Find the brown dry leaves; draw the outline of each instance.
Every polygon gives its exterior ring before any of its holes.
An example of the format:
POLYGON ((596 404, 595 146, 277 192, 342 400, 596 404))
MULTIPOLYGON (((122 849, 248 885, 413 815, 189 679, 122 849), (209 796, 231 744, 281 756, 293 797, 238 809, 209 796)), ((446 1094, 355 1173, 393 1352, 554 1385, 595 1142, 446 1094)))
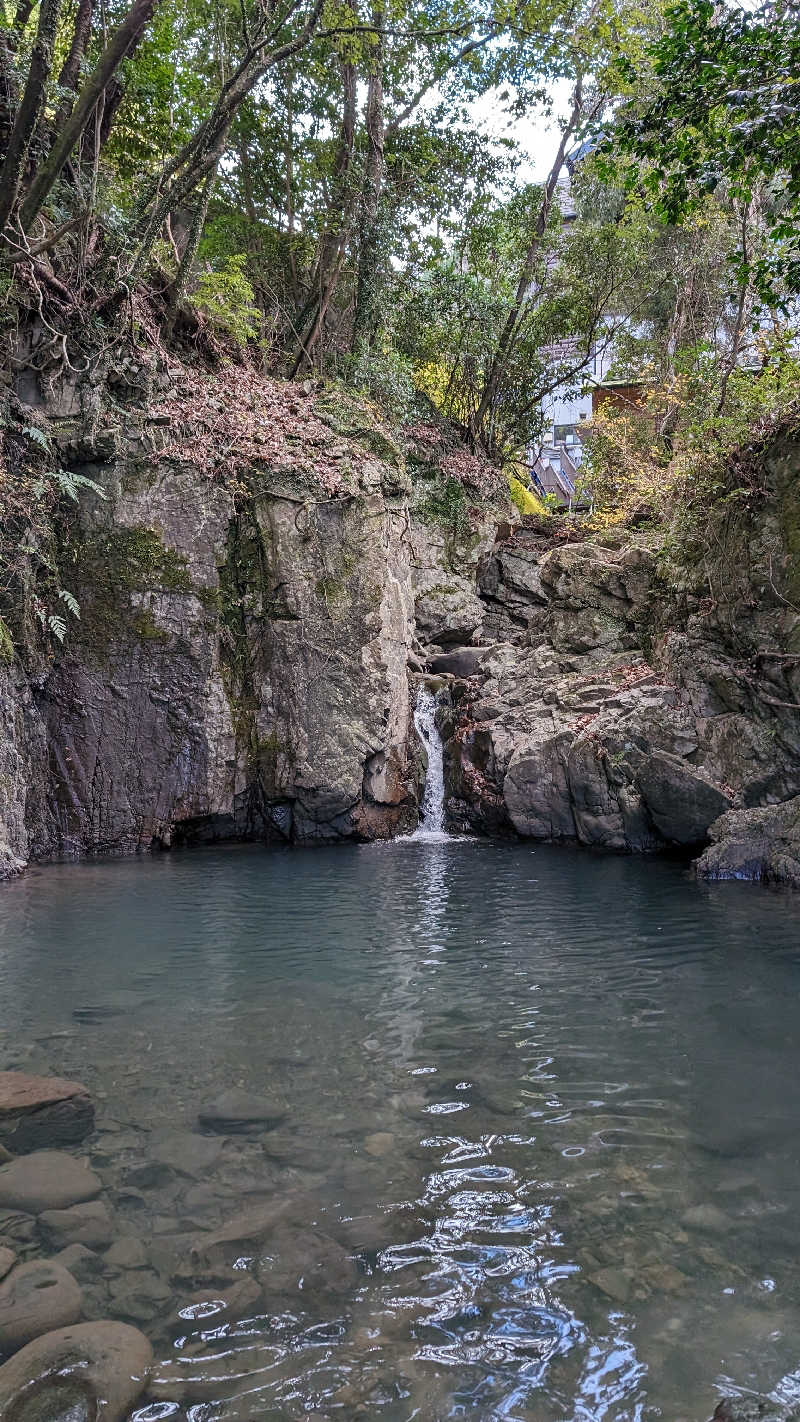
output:
POLYGON ((216 372, 213 377, 182 367, 174 373, 177 383, 153 408, 153 414, 169 420, 169 439, 152 457, 154 461, 177 460, 203 471, 209 479, 234 483, 255 467, 261 466, 317 484, 331 497, 344 492, 343 461, 353 452, 346 442, 313 413, 318 387, 312 382, 296 384, 269 379, 246 367, 239 366, 216 372))

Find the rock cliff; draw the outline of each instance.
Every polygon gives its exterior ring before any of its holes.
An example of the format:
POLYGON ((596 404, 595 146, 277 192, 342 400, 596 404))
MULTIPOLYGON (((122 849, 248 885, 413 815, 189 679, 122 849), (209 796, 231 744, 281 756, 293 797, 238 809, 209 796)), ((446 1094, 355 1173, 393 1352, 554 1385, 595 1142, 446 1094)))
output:
POLYGON ((42 402, 37 417, 65 466, 98 485, 57 528, 59 579, 78 598, 81 619, 72 621, 62 647, 26 649, 16 608, 7 614, 19 651, 0 668, 2 869, 13 872, 32 856, 116 853, 209 838, 254 837, 298 842, 389 836, 417 821, 409 751, 410 704, 407 666, 413 631, 407 500, 409 486, 402 458, 372 420, 359 430, 353 409, 320 400, 318 390, 292 391, 288 416, 284 389, 262 382, 245 395, 175 370, 140 404, 103 405, 95 428, 70 395, 42 402), (238 458, 220 475, 212 465, 229 438, 214 404, 232 428, 238 458))
POLYGON ((431 666, 451 676, 441 726, 446 739, 447 810, 451 826, 486 833, 511 833, 542 840, 572 840, 606 849, 634 851, 685 850, 706 844, 713 824, 716 843, 699 864, 701 874, 792 880, 791 852, 764 849, 764 840, 791 836, 787 810, 778 817, 759 809, 753 822, 763 847, 742 867, 742 842, 750 824, 746 811, 779 805, 800 793, 800 619, 795 592, 797 572, 793 533, 800 475, 800 447, 786 441, 763 456, 769 498, 738 531, 736 586, 717 595, 702 583, 702 570, 667 565, 662 551, 638 544, 634 535, 611 545, 554 541, 536 520, 528 520, 482 559, 477 581, 485 613, 468 647, 444 646, 431 666), (733 834, 738 844, 735 866, 726 870, 726 843, 733 834))
POLYGON ((51 553, 32 554, 0 612, 0 876, 18 871, 30 857, 126 852, 210 839, 255 838, 296 843, 389 837, 416 824, 420 761, 410 715, 416 677, 438 679, 449 826, 471 832, 562 840, 618 851, 706 850, 698 871, 711 877, 798 878, 796 816, 789 803, 800 794, 800 493, 800 447, 787 438, 763 453, 764 493, 713 566, 668 552, 662 534, 590 538, 580 525, 530 517, 514 524, 504 481, 433 423, 406 429, 401 446, 374 409, 328 386, 279 384, 233 368, 213 373, 135 357, 88 382, 25 386, 13 418, 31 422, 46 456, 91 482, 77 503, 53 512, 51 553), (81 606, 62 645, 34 630, 52 572, 81 606))

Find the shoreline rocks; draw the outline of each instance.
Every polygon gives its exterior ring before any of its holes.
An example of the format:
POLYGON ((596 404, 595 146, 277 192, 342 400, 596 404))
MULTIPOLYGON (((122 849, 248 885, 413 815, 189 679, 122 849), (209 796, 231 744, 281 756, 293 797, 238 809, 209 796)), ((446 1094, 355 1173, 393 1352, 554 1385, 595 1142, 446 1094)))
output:
POLYGON ((1 1071, 0 1076, 0 1143, 17 1155, 31 1152, 44 1147, 80 1144, 94 1128, 94 1106, 87 1090, 82 1084, 62 1078, 37 1076, 15 1071, 1 1071))
POLYGON ((733 810, 723 815, 712 824, 709 831, 711 843, 695 864, 697 876, 708 881, 741 880, 800 888, 800 796, 780 804, 753 809, 733 810))

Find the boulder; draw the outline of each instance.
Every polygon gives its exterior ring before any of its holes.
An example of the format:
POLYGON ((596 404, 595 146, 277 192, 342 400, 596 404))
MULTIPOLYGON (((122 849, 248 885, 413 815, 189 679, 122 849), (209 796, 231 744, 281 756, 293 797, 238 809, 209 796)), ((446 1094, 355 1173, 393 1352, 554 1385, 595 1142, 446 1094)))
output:
POLYGON ((751 880, 800 888, 800 796, 780 804, 754 809, 730 810, 710 826, 711 844, 696 862, 695 868, 699 877, 709 880, 751 880))
POLYGON ((0 1284, 0 1353, 11 1353, 43 1334, 76 1322, 81 1317, 83 1300, 81 1289, 71 1274, 59 1264, 52 1261, 37 1260, 15 1266, 0 1284))
POLYGON ((108 1321, 81 1324, 51 1332, 30 1343, 0 1368, 0 1416, 4 1422, 54 1422, 58 1419, 71 1422, 121 1422, 142 1392, 152 1360, 152 1347, 142 1333, 129 1325, 108 1321))
POLYGON ((252 1095, 238 1088, 234 1088, 222 1094, 214 1101, 203 1106, 198 1113, 199 1122, 205 1129, 224 1134, 245 1134, 269 1130, 276 1126, 285 1118, 286 1112, 281 1106, 265 1097, 252 1095))
POLYGON ((15 1253, 11 1248, 4 1246, 0 1246, 0 1280, 2 1280, 9 1272, 16 1262, 17 1257, 15 1253))
POLYGON ((503 786, 503 795, 511 822, 519 834, 537 839, 557 840, 575 838, 576 830, 567 775, 567 759, 572 737, 569 732, 562 732, 537 740, 522 741, 512 756, 503 786))
POLYGON ((79 1144, 94 1128, 94 1107, 87 1089, 79 1083, 61 1078, 36 1076, 14 1071, 0 1072, 0 1142, 20 1154, 50 1146, 79 1144))
POLYGON ((38 1151, 19 1158, 0 1168, 0 1209, 20 1210, 35 1215, 52 1210, 61 1210, 94 1198, 101 1192, 101 1180, 84 1163, 69 1155, 53 1151, 38 1151))
POLYGON ((730 799, 723 791, 701 776, 681 758, 662 751, 653 751, 638 772, 638 785, 650 816, 657 829, 667 843, 689 845, 701 843, 706 839, 711 824, 730 807, 730 799))
POLYGON ((434 643, 443 647, 464 644, 480 629, 485 613, 484 606, 467 579, 448 572, 445 580, 418 589, 416 601, 416 631, 421 641, 426 644, 434 643))
POLYGON ((111 1244, 113 1237, 113 1226, 107 1207, 100 1200, 93 1200, 61 1210, 49 1210, 42 1213, 38 1220, 40 1231, 49 1247, 61 1249, 76 1243, 90 1249, 105 1249, 111 1244))

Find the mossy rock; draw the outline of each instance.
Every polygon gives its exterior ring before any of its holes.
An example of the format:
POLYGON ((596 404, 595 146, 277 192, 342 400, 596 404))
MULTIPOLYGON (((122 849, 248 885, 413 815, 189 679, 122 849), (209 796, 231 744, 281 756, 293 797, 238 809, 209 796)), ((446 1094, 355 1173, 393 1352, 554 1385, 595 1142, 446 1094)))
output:
POLYGON ((800 451, 797 452, 795 463, 795 468, 787 472, 780 493, 780 519, 781 531, 786 552, 785 575, 786 592, 789 600, 796 605, 800 604, 800 466, 800 451))
POLYGON ((191 593, 193 589, 186 559, 180 554, 165 547, 157 532, 149 528, 137 526, 130 528, 116 527, 92 534, 75 547, 73 557, 80 572, 83 637, 99 644, 106 644, 126 629, 146 641, 161 641, 168 635, 158 628, 149 610, 131 607, 131 593, 152 592, 191 593))

